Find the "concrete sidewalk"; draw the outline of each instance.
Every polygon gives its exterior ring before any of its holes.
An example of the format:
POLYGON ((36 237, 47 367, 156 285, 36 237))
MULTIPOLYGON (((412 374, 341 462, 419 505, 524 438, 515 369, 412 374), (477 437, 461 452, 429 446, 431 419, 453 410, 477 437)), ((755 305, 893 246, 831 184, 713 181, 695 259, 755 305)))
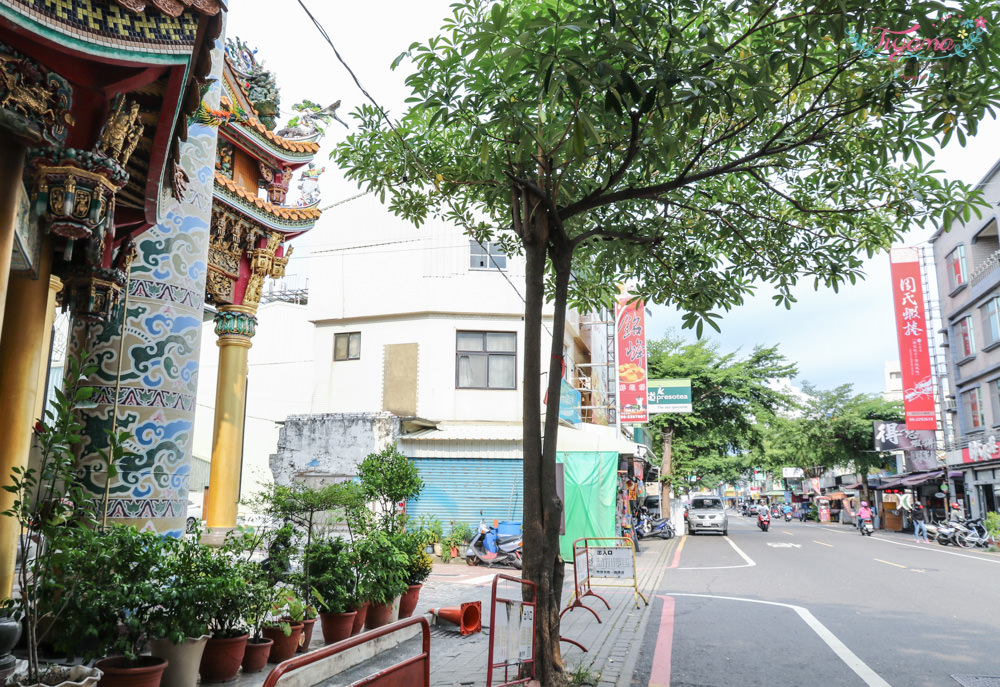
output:
MULTIPOLYGON (((632 587, 595 587, 593 591, 606 599, 611 609, 594 597, 584 597, 583 602, 600 616, 601 623, 585 608, 575 608, 562 616, 561 636, 581 643, 587 651, 565 641, 561 647, 564 660, 570 672, 586 673, 589 679, 583 683, 603 687, 629 687, 638 653, 636 648, 646 633, 655 600, 654 594, 680 539, 644 540, 636 557, 638 589, 650 604, 639 599, 639 608, 634 605, 632 587)), ((490 605, 493 578, 499 573, 519 578, 519 571, 503 568, 471 567, 460 561, 452 564, 436 564, 430 577, 424 584, 415 615, 425 615, 431 623, 430 661, 431 685, 443 687, 477 687, 486 685, 490 634, 491 630, 490 605), (435 618, 430 609, 454 607, 472 600, 482 604, 482 632, 462 636, 451 623, 435 618)), ((325 686, 348 685, 395 662, 420 652, 419 628, 411 627, 393 642, 366 645, 363 651, 352 650, 368 659, 359 665, 343 667, 337 660, 325 659, 312 670, 292 671, 278 686, 299 687, 320 683, 325 686)), ((260 687, 274 665, 263 671, 247 675, 241 674, 228 687, 260 687)), ((565 608, 574 591, 573 566, 567 565, 562 600, 565 608)), ((323 647, 322 636, 317 627, 310 645, 311 651, 323 647)), ((502 677, 502 670, 493 674, 495 683, 502 677)))
MULTIPOLYGON (((561 648, 568 670, 589 673, 591 683, 603 687, 625 687, 631 684, 632 674, 638 654, 635 648, 645 635, 655 600, 655 592, 679 540, 675 537, 670 540, 642 540, 636 559, 638 588, 650 605, 639 599, 639 609, 634 605, 632 587, 595 587, 593 591, 609 601, 610 609, 594 597, 585 597, 583 601, 600 616, 601 623, 585 608, 575 608, 562 616, 561 635, 587 647, 587 652, 565 641, 561 648)), ((483 633, 460 638, 439 623, 431 634, 431 684, 437 686, 486 685, 489 633, 492 622, 489 616, 490 583, 484 581, 479 593, 483 602, 483 633)), ((568 564, 562 598, 564 607, 568 604, 574 589, 573 567, 568 564)), ((442 592, 455 593, 457 582, 447 590, 439 588, 437 579, 430 581, 429 599, 442 592)), ((479 595, 470 589, 462 601, 468 601, 479 595)), ((511 573, 507 570, 483 571, 490 578, 494 572, 511 573)), ((434 578, 450 571, 440 571, 436 565, 434 578)), ((417 610, 425 608, 422 602, 417 610)))

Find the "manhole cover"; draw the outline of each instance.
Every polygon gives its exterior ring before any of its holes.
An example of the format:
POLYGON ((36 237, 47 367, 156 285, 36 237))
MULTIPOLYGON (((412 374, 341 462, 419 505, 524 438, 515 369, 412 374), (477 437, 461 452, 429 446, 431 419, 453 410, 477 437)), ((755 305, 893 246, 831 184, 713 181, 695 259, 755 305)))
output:
POLYGON ((958 674, 950 676, 964 687, 1000 687, 1000 677, 991 676, 971 675, 958 674))

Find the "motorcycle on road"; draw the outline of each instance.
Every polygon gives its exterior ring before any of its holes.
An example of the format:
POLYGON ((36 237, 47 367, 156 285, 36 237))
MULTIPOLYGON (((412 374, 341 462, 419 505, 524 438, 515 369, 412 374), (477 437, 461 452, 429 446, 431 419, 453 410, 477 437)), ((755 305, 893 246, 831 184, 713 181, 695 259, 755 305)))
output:
POLYGON ((770 525, 771 517, 770 513, 763 509, 758 515, 757 522, 758 527, 764 532, 768 531, 770 525))

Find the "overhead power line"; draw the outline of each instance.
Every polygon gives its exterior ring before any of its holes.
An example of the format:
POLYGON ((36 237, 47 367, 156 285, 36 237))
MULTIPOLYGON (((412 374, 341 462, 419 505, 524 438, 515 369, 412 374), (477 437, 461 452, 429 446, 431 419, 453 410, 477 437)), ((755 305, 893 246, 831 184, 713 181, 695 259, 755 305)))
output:
MULTIPOLYGON (((347 71, 359 90, 374 106, 382 119, 397 138, 412 161, 427 179, 433 179, 432 175, 400 133, 395 125, 389 118, 385 110, 363 86, 355 73, 340 54, 326 30, 315 16, 310 11, 303 0, 298 0, 298 3, 323 38, 332 49, 337 59, 347 71)), ((493 264, 522 301, 526 304, 526 300, 517 287, 496 263, 487 246, 479 242, 493 264)), ((444 196, 445 200, 457 216, 461 216, 453 205, 450 198, 444 196)), ((552 333, 543 322, 543 327, 551 338, 552 333)), ((352 200, 360 196, 356 196, 341 202, 352 200)), ((469 227, 464 227, 467 231, 469 227)))

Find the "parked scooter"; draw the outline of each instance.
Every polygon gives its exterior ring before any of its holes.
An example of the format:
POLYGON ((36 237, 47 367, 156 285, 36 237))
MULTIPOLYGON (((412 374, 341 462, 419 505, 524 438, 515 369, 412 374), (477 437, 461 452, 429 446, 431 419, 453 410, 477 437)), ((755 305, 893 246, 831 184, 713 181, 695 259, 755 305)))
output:
POLYGON ((520 570, 522 566, 522 534, 519 522, 515 532, 509 532, 500 533, 498 527, 490 526, 483 517, 479 524, 476 534, 468 546, 466 553, 466 561, 469 566, 479 565, 482 561, 489 566, 498 565, 509 565, 520 570))
POLYGON ((764 532, 768 531, 770 525, 771 517, 770 513, 767 510, 763 509, 758 513, 757 524, 760 529, 764 532))
POLYGON ((667 540, 674 536, 675 532, 672 524, 668 518, 651 519, 648 515, 648 511, 645 507, 641 507, 638 518, 637 526, 635 530, 639 538, 656 537, 667 540))
POLYGON ((977 547, 986 548, 990 543, 989 535, 985 528, 982 517, 977 519, 962 522, 952 521, 950 524, 954 531, 952 539, 954 543, 963 548, 977 547))

